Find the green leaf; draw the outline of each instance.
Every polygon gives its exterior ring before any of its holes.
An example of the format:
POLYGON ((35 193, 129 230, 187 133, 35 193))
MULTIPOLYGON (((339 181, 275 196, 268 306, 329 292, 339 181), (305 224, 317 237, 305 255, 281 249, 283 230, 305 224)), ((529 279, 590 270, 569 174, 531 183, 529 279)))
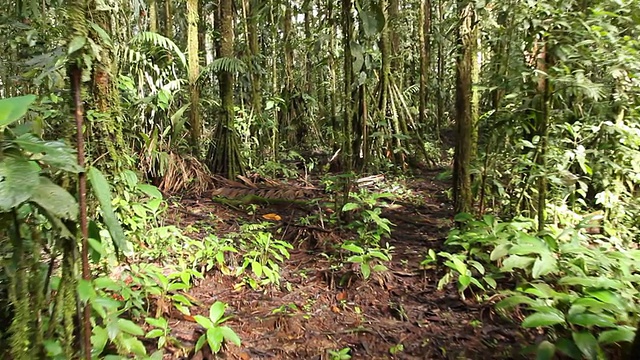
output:
POLYGON ((30 200, 45 210, 51 215, 64 219, 77 220, 79 211, 78 205, 74 197, 61 187, 55 184, 45 177, 41 176, 39 178, 39 184, 34 190, 31 196, 30 200))
POLYGON ((76 151, 61 141, 45 141, 32 134, 28 133, 20 136, 12 141, 26 152, 31 153, 30 159, 44 163, 53 167, 77 174, 84 170, 77 163, 76 151))
POLYGON ((220 328, 216 327, 207 330, 206 335, 208 344, 209 344, 211 350, 214 354, 219 352, 222 344, 223 338, 223 334, 220 328))
POLYGON ((157 187, 149 184, 138 184, 137 186, 139 190, 140 190, 144 193, 151 198, 157 199, 161 199, 163 198, 162 194, 158 189, 157 187))
POLYGON ((223 317, 227 307, 226 303, 220 301, 216 301, 215 303, 211 305, 209 312, 209 317, 211 321, 215 324, 217 324, 222 317, 223 317))
POLYGON ((77 289, 78 295, 81 301, 85 303, 90 300, 94 299, 97 295, 93 286, 92 282, 84 279, 80 279, 78 282, 77 289))
POLYGON ((95 221, 90 221, 88 226, 89 234, 88 242, 90 246, 90 253, 92 261, 97 264, 101 258, 107 256, 103 245, 101 241, 100 231, 95 221))
POLYGON ((565 338, 561 338, 556 341, 555 345, 557 350, 572 359, 578 360, 582 360, 582 354, 575 344, 573 340, 565 338))
POLYGON ((556 259, 552 256, 548 254, 542 254, 541 258, 537 258, 534 263, 532 270, 532 277, 535 279, 541 278, 540 277, 551 273, 557 271, 557 263, 556 259))
POLYGON ((536 304, 535 300, 532 299, 527 296, 521 295, 515 295, 507 298, 497 303, 495 306, 498 309, 509 309, 513 308, 518 305, 522 304, 526 304, 532 306, 536 304))
POLYGON ((573 332, 572 337, 576 345, 580 350, 585 357, 589 360, 596 360, 598 357, 599 344, 595 337, 591 333, 584 331, 580 332, 573 332))
POLYGON ((125 338, 121 340, 121 343, 124 347, 126 349, 130 352, 143 358, 146 354, 146 349, 143 343, 138 339, 134 337, 129 337, 131 338, 125 338))
POLYGON ((164 331, 160 329, 154 329, 150 331, 145 335, 145 338, 156 338, 160 337, 164 335, 164 331))
POLYGON ((167 327, 168 323, 167 319, 163 318, 149 318, 149 317, 145 319, 146 322, 151 325, 158 328, 163 328, 167 327))
POLYGON ((347 203, 342 207, 342 211, 345 212, 346 212, 360 208, 360 205, 355 203, 347 203))
POLYGON ((342 245, 342 249, 344 249, 352 252, 358 254, 363 254, 364 252, 364 250, 360 247, 357 245, 353 243, 347 243, 342 245))
POLYGON ((501 270, 504 271, 509 272, 516 268, 525 269, 529 268, 534 261, 535 263, 535 259, 530 257, 526 257, 515 255, 511 255, 503 261, 502 268, 501 270))
POLYGON ((263 270, 263 266, 257 261, 252 261, 251 263, 251 267, 254 274, 259 278, 263 277, 262 276, 263 270))
POLYGON ((460 275, 458 279, 459 287, 460 291, 462 291, 466 289, 469 285, 471 282, 471 277, 466 275, 460 275))
POLYGON ((536 355, 536 360, 549 360, 553 359, 555 354, 556 348, 554 344, 550 342, 545 340, 540 343, 537 348, 536 355))
POLYGON ((13 157, 5 157, 0 163, 0 213, 9 211, 26 201, 31 197, 36 187, 40 184, 39 175, 39 167, 34 163, 21 158, 13 157))
POLYGON ((611 327, 615 327, 614 319, 609 318, 608 316, 592 314, 588 313, 583 313, 579 314, 571 315, 567 317, 567 321, 572 324, 581 326, 586 327, 596 326, 604 328, 611 327))
POLYGON ((119 329, 122 331, 132 335, 139 336, 143 336, 144 332, 141 327, 136 324, 130 320, 126 319, 119 318, 117 321, 119 329))
POLYGON ((221 326, 220 329, 222 333, 225 340, 230 342, 238 346, 241 346, 241 341, 237 334, 230 328, 226 326, 221 326))
POLYGON ((521 325, 526 328, 538 327, 542 327, 565 323, 564 315, 558 311, 556 312, 538 312, 531 315, 524 319, 521 325))
POLYGON ((381 8, 376 3, 372 2, 365 2, 368 6, 360 6, 360 1, 356 1, 356 7, 358 10, 358 15, 360 15, 360 19, 362 22, 362 26, 366 35, 370 37, 379 34, 384 29, 385 23, 384 13, 383 13, 381 8))
POLYGON ((609 290, 592 290, 590 291, 586 291, 586 293, 599 300, 607 304, 613 305, 619 309, 625 309, 625 307, 620 300, 619 296, 615 293, 609 290))
POLYGON ((371 271, 370 267, 368 263, 363 262, 362 264, 361 262, 361 272, 365 280, 369 278, 371 273, 371 271))
POLYGON ((460 222, 465 223, 473 220, 473 215, 472 215, 468 213, 464 212, 462 213, 456 214, 454 217, 454 221, 456 222, 460 222))
POLYGON ((70 55, 84 47, 87 41, 87 38, 83 36, 77 36, 73 38, 69 44, 68 53, 68 55, 70 55))
POLYGON ((91 342, 93 350, 98 354, 101 354, 109 340, 109 337, 107 331, 104 327, 98 326, 94 326, 92 330, 91 342))
POLYGON ((0 132, 7 126, 16 121, 26 114, 29 109, 29 107, 35 100, 37 96, 31 95, 24 96, 2 99, 0 99, 0 132))
POLYGON ((627 342, 634 342, 635 330, 625 327, 620 327, 617 329, 604 331, 599 335, 598 339, 598 343, 603 344, 609 344, 627 342))
POLYGON ((111 203, 111 195, 108 182, 102 173, 94 167, 90 167, 88 171, 88 178, 94 191, 94 193, 100 205, 104 221, 114 243, 115 250, 129 251, 129 247, 126 241, 124 232, 113 210, 111 203))
POLYGON ((200 325, 206 329, 213 328, 214 326, 213 322, 208 318, 200 315, 195 315, 194 318, 195 321, 200 325))
POLYGON ((206 334, 202 334, 204 335, 201 335, 197 342, 195 346, 194 351, 196 353, 204 346, 206 339, 206 334))

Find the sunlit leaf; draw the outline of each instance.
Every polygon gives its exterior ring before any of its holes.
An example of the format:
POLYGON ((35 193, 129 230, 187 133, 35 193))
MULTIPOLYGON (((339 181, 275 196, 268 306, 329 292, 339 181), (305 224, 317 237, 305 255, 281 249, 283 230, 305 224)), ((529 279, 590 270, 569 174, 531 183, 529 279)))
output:
POLYGON ((33 95, 27 95, 25 96, 15 97, 3 99, 0 99, 0 132, 5 127, 16 121, 26 114, 29 109, 30 105, 35 101, 36 97, 33 95))

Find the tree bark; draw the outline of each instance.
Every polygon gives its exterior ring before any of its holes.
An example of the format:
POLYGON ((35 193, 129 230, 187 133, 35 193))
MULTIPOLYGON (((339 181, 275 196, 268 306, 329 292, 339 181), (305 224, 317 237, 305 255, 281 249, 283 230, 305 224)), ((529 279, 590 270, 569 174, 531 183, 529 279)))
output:
POLYGON ((419 123, 422 125, 426 124, 426 105, 428 102, 428 93, 427 89, 429 65, 430 61, 431 51, 431 0, 421 0, 419 14, 419 24, 420 70, 420 81, 419 104, 419 123))
POLYGON ((200 141, 202 124, 201 123, 199 111, 200 91, 197 84, 200 69, 199 58, 199 43, 198 24, 199 20, 198 5, 198 0, 187 0, 188 44, 188 76, 190 91, 190 109, 189 113, 190 129, 190 142, 193 153, 198 157, 200 156, 200 141))
POLYGON ((458 213, 470 211, 472 206, 471 177, 470 178, 472 135, 472 120, 471 95, 472 89, 472 65, 474 50, 473 37, 474 15, 473 2, 458 2, 460 22, 458 44, 459 46, 456 71, 456 114, 457 136, 455 151, 453 181, 454 179, 454 197, 455 211, 458 213))

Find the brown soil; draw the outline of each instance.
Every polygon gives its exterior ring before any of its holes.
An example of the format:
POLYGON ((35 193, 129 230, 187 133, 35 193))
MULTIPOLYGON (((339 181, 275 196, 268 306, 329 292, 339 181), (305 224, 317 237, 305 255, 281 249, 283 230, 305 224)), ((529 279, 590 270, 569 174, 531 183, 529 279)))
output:
MULTIPOLYGON (((528 342, 513 323, 502 318, 493 311, 491 302, 477 303, 472 293, 463 302, 453 285, 437 292, 436 285, 444 269, 422 270, 420 264, 429 248, 439 251, 452 223, 452 209, 444 194, 447 185, 434 179, 437 172, 425 173, 423 179, 407 181, 405 185, 422 199, 421 204, 402 203, 399 208, 384 211, 383 215, 395 224, 389 244, 395 248, 388 272, 373 275, 365 282, 354 268, 333 269, 324 253, 334 253, 343 240, 354 236, 345 230, 298 226, 293 225, 302 210, 285 206, 271 207, 261 206, 254 216, 207 200, 183 200, 180 204, 182 210, 174 212, 176 223, 181 226, 215 226, 215 233, 237 231, 240 222, 262 221, 260 214, 276 213, 281 216, 278 235, 294 243, 291 259, 282 265, 280 289, 274 286, 265 291, 254 291, 245 287, 238 291, 233 288, 241 279, 215 272, 206 276, 190 293, 202 304, 192 309, 192 314, 208 314, 209 305, 218 300, 229 304, 228 313, 234 317, 226 322, 241 338, 243 346, 225 345, 221 357, 231 359, 332 359, 328 351, 350 348, 351 359, 517 359, 522 345, 528 342), (404 348, 392 355, 390 349, 400 344, 404 348), (215 214, 216 224, 206 219, 209 214, 215 214)), ((203 331, 195 322, 176 317, 170 320, 174 337, 186 344, 193 344, 203 331)), ((212 359, 207 353, 190 354, 175 349, 167 359, 212 359)))

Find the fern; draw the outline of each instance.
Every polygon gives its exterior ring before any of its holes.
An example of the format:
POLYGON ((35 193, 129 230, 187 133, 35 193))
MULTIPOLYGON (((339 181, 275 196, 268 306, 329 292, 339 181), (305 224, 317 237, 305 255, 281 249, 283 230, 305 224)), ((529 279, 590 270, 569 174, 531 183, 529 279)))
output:
POLYGON ((187 65, 185 53, 170 39, 166 37, 156 33, 152 32, 143 32, 131 38, 130 44, 152 44, 156 46, 162 47, 168 51, 172 52, 179 58, 182 65, 186 68, 187 65))
POLYGON ((224 72, 239 73, 244 73, 247 71, 247 67, 245 63, 241 60, 236 58, 222 57, 214 60, 204 71, 207 72, 214 72, 216 73, 224 71, 224 72))

